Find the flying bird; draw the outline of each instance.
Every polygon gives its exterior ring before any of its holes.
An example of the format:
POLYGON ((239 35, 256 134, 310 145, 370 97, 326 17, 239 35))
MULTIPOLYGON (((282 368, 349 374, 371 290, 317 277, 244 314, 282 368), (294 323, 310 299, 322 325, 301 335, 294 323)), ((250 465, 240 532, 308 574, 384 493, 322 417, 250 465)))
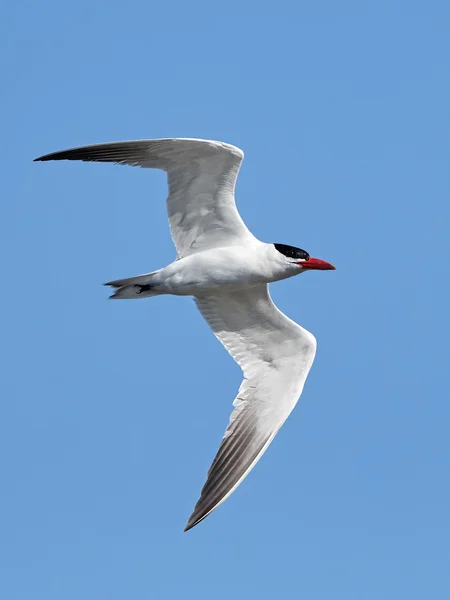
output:
POLYGON ((170 229, 177 253, 176 260, 164 268, 139 276, 111 281, 106 284, 114 289, 112 299, 135 299, 167 294, 193 297, 200 312, 216 336, 243 370, 243 380, 233 404, 234 409, 219 449, 210 468, 199 499, 185 527, 186 532, 204 519, 233 492, 259 460, 298 401, 315 356, 316 341, 313 335, 282 313, 271 300, 267 284, 313 270, 334 270, 334 265, 319 259, 313 258, 303 249, 281 243, 264 243, 255 238, 241 219, 235 204, 234 188, 244 155, 240 149, 227 143, 206 140, 174 138, 117 142, 86 146, 40 156, 36 161, 73 160, 115 163, 163 170, 167 173, 169 190, 167 206, 170 229))

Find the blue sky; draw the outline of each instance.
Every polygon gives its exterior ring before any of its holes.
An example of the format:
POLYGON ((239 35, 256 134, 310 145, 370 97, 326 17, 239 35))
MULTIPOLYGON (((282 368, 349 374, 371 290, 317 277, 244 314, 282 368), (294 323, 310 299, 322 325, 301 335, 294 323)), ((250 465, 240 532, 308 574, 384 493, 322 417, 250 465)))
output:
POLYGON ((0 593, 7 600, 100 600, 272 598, 327 600, 443 599, 449 597, 449 443, 448 306, 450 109, 450 8, 448 2, 325 0, 314 2, 191 2, 17 1, 5 5, 0 25, 2 85, 2 192, 1 196, 3 396, 0 430, 1 480, 0 593), (226 503, 190 533, 182 532, 225 428, 240 379, 239 369, 211 334, 190 299, 158 298, 140 302, 109 302, 102 282, 160 268, 175 257, 165 215, 166 177, 160 172, 82 163, 32 163, 33 157, 68 147, 104 141, 171 136, 213 138, 237 144, 247 153, 237 187, 237 204, 248 226, 262 240, 297 245, 337 266, 337 272, 312 273, 273 285, 270 292, 282 310, 317 335, 318 353, 300 403, 254 471, 226 503))

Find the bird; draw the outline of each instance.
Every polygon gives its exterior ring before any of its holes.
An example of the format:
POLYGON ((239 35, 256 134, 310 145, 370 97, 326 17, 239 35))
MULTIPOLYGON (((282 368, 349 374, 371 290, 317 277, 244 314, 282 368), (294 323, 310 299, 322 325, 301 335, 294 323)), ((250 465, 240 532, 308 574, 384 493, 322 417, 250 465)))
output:
POLYGON ((316 339, 312 334, 281 312, 272 301, 268 287, 271 283, 314 270, 334 270, 335 266, 323 260, 311 257, 307 251, 287 244, 262 242, 251 233, 244 223, 236 207, 234 191, 244 154, 238 147, 224 142, 189 138, 165 138, 104 143, 74 148, 41 156, 34 161, 73 160, 111 163, 164 170, 167 174, 168 184, 167 210, 171 234, 176 250, 176 259, 165 267, 143 275, 111 281, 105 284, 113 288, 112 299, 136 299, 168 294, 193 297, 199 311, 215 335, 243 371, 243 377, 226 430, 194 509, 186 524, 186 532, 202 521, 229 497, 259 460, 297 403, 316 355, 316 339))

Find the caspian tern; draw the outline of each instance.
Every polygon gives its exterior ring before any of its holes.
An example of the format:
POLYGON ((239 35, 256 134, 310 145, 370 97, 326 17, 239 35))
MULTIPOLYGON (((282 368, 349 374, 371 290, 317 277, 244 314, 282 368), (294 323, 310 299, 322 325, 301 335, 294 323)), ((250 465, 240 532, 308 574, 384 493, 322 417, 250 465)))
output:
POLYGON ((106 162, 161 169, 167 173, 169 191, 167 206, 171 234, 177 251, 177 259, 164 268, 148 274, 109 282, 115 291, 111 298, 118 299, 144 298, 164 294, 193 296, 200 312, 216 336, 242 369, 244 378, 233 404, 234 408, 220 447, 207 475, 207 480, 185 530, 189 530, 203 520, 233 492, 260 458, 297 403, 315 356, 316 341, 313 335, 287 317, 273 304, 267 284, 312 270, 331 270, 336 268, 325 261, 311 257, 305 250, 284 244, 261 242, 252 235, 242 220, 235 205, 234 188, 243 158, 243 151, 232 145, 215 141, 176 138, 117 142, 75 148, 42 156, 35 161, 68 160, 106 162))

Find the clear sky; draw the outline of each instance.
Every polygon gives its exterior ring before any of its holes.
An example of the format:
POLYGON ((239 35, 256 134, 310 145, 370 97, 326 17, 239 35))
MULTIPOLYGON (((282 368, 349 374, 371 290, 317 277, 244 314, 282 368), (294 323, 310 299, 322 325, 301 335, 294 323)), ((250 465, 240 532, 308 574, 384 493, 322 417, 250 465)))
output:
POLYGON ((1 21, 2 123, 1 166, 2 348, 0 596, 6 600, 282 599, 335 600, 446 599, 450 597, 449 304, 450 6, 447 0, 320 0, 316 2, 106 1, 16 1, 5 4, 1 21), (163 173, 108 165, 76 163, 31 163, 35 156, 77 145, 126 139, 175 136, 211 138, 235 143, 246 155, 237 187, 237 204, 250 229, 262 240, 297 245, 337 266, 337 271, 311 273, 273 285, 270 292, 281 309, 317 336, 318 354, 299 404, 259 464, 234 494, 212 516, 188 533, 182 533, 222 436, 240 380, 240 371, 198 315, 192 300, 166 297, 134 302, 109 302, 102 282, 157 269, 175 258, 165 213, 166 180, 163 173))

